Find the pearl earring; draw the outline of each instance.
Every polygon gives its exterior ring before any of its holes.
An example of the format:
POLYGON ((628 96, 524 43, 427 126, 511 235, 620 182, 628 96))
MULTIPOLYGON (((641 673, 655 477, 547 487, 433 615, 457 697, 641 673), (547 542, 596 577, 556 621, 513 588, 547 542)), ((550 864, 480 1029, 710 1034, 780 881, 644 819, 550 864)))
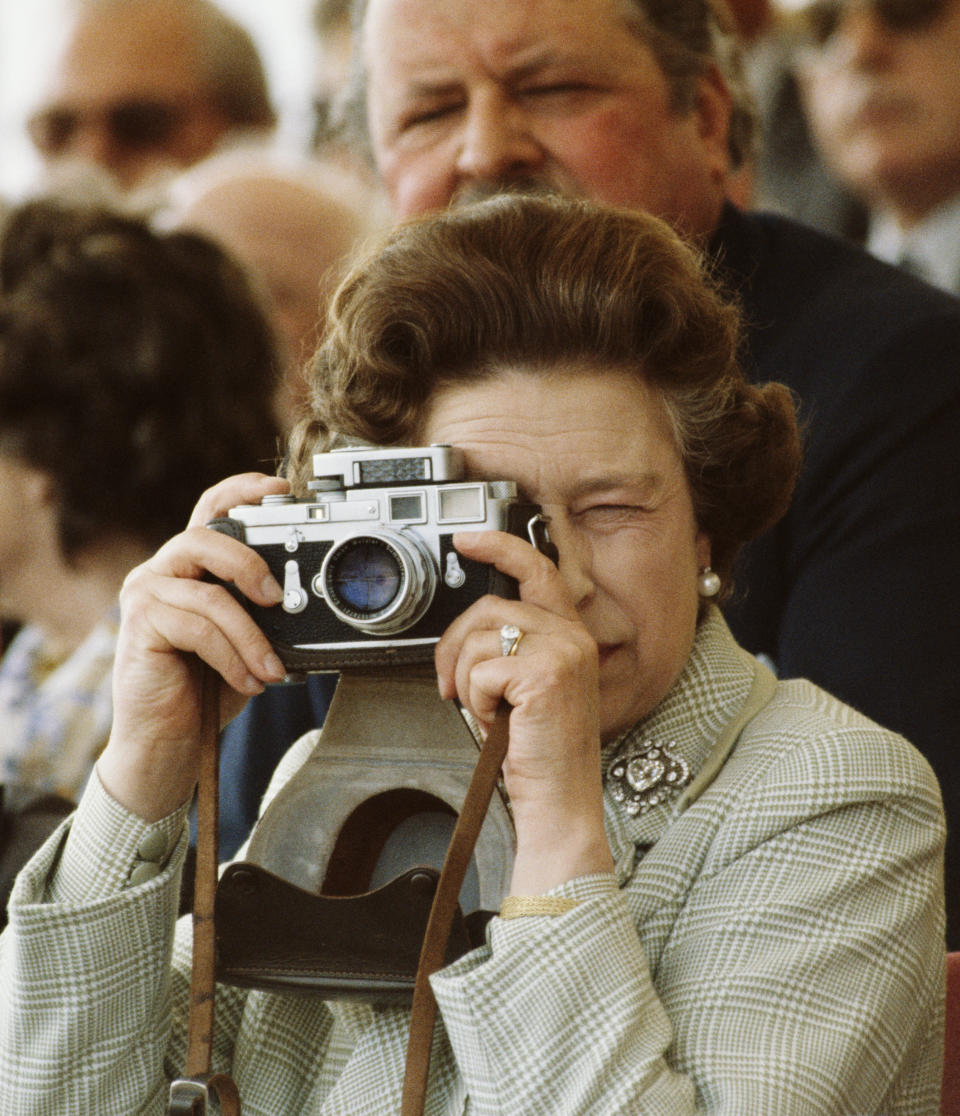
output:
POLYGON ((698 590, 700 595, 705 598, 710 598, 716 596, 721 587, 721 579, 719 575, 708 566, 701 571, 698 577, 698 590))

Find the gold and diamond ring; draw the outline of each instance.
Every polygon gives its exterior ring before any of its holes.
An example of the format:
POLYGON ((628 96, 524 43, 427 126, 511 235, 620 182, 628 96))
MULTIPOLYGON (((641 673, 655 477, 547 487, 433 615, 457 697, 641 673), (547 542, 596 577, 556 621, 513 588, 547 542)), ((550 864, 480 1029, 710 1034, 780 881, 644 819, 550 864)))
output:
POLYGON ((512 656, 516 654, 518 646, 524 635, 523 631, 515 624, 509 623, 502 626, 500 630, 501 655, 506 656, 512 656))

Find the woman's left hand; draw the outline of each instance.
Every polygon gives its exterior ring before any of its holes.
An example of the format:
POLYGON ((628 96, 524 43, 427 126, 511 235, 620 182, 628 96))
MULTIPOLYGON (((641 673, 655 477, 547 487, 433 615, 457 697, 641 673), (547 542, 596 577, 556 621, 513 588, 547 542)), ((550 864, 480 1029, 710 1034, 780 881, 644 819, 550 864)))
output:
POLYGON ((566 582, 555 565, 524 540, 501 532, 467 532, 456 535, 454 544, 463 556, 493 565, 519 582, 520 601, 487 596, 471 605, 446 630, 435 651, 441 696, 458 699, 481 724, 491 724, 503 700, 512 707, 508 750, 503 772, 518 836, 512 893, 537 894, 577 876, 612 870, 612 860, 604 830, 600 759, 598 646, 580 619, 566 582), (500 628, 509 622, 524 633, 514 656, 502 654, 500 628))

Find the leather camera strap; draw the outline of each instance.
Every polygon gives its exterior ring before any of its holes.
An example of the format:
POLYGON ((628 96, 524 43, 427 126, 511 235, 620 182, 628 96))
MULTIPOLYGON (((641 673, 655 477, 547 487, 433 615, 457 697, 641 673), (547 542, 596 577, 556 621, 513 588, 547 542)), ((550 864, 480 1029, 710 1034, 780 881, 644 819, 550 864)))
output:
POLYGON ((219 748, 219 675, 201 663, 203 673, 202 692, 201 757, 197 793, 197 854, 193 904, 193 943, 185 1077, 172 1083, 167 1116, 205 1116, 209 1091, 214 1092, 219 1102, 221 1116, 241 1116, 240 1098, 235 1084, 228 1075, 210 1073, 214 1027, 216 970, 216 949, 214 909, 218 876, 219 748))
POLYGON ((443 966, 450 931, 457 907, 460 890, 491 798, 496 788, 507 749, 509 733, 509 707, 502 705, 482 746, 446 855, 431 908, 415 980, 400 1116, 422 1116, 425 1104, 431 1048, 436 1014, 436 1005, 428 978, 443 966))

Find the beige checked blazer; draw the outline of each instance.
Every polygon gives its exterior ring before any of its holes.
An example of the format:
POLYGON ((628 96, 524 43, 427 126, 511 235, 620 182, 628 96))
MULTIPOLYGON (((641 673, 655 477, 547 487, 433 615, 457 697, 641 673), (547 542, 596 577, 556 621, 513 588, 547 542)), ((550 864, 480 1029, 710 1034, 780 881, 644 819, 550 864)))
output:
MULTIPOLYGON (((562 916, 492 920, 486 944, 433 978, 441 1015, 435 1044, 428 1113, 522 1116, 706 1113, 757 1116, 936 1114, 941 1067, 943 974, 942 875, 943 818, 937 783, 916 750, 804 681, 779 682, 773 700, 750 721, 714 779, 687 807, 677 798, 633 819, 607 800, 608 833, 618 874, 575 880, 557 890, 583 902, 562 916)), ((126 813, 94 781, 75 815, 21 873, 12 898, 10 926, 0 941, 0 1115, 5 1116, 113 1116, 164 1112, 170 1078, 183 1069, 189 926, 175 927, 179 868, 185 844, 183 811, 149 827, 126 813), (164 869, 144 883, 128 880, 145 838, 173 850, 164 869)), ((407 1011, 224 988, 219 993, 215 1061, 237 1079, 247 1116, 371 1116, 398 1112, 406 1036, 407 1011)), ((710 763, 717 739, 742 709, 760 665, 736 646, 718 612, 703 621, 683 676, 665 700, 631 735, 672 745, 697 771, 710 763)), ((273 792, 312 748, 305 737, 282 764, 273 792)))

